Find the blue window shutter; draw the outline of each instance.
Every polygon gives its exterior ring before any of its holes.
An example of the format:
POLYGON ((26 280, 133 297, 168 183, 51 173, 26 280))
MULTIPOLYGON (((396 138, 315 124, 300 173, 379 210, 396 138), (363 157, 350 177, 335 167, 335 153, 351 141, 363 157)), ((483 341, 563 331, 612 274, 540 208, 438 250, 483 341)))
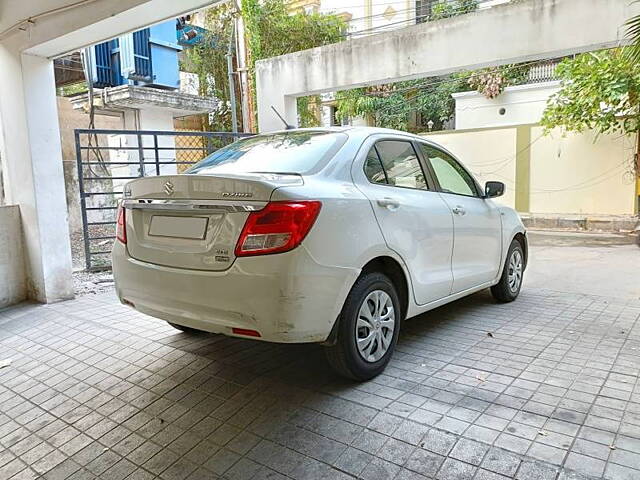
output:
POLYGON ((133 33, 133 49, 134 57, 135 75, 136 79, 151 81, 152 79, 151 50, 149 41, 150 35, 150 31, 149 27, 133 33))
POLYGON ((93 59, 95 62, 95 74, 94 85, 98 87, 112 86, 111 57, 111 50, 108 41, 94 46, 93 59))

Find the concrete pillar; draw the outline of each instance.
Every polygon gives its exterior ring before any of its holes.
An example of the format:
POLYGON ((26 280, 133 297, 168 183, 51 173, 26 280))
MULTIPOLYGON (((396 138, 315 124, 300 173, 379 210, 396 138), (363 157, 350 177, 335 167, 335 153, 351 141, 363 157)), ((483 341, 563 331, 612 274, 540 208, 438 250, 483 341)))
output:
POLYGON ((284 95, 279 85, 270 84, 266 76, 258 74, 256 84, 258 116, 258 126, 259 132, 266 132, 285 129, 285 125, 282 121, 276 114, 271 107, 273 106, 286 121, 290 125, 295 127, 298 126, 297 103, 295 96, 284 95))
POLYGON ((516 128, 516 176, 515 207, 516 211, 526 213, 530 211, 530 185, 531 167, 530 163, 531 157, 531 125, 523 125, 516 128))
POLYGON ((22 221, 29 297, 41 302, 53 302, 73 297, 71 256, 62 159, 55 90, 53 62, 45 58, 22 54, 17 49, 5 43, 0 45, 0 119, 0 154, 3 163, 6 203, 19 205, 22 221))

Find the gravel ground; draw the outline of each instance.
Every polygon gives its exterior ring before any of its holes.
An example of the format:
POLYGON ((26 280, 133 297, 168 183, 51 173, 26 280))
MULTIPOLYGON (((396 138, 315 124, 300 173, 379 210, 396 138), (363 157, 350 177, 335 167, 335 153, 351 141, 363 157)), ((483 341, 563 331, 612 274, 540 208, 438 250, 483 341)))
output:
MULTIPOLYGON (((113 290, 113 276, 109 265, 104 270, 87 272, 86 270, 83 235, 79 232, 71 235, 72 262, 74 271, 73 275, 74 291, 77 296, 103 293, 113 290)), ((98 226, 92 232, 92 236, 105 236, 113 234, 113 226, 98 226)), ((102 240, 94 242, 94 249, 107 250, 111 248, 112 240, 102 240)), ((107 254, 102 258, 107 259, 107 254)))
POLYGON ((73 274, 74 291, 77 296, 79 296, 90 294, 97 294, 112 291, 114 287, 113 276, 111 270, 107 270, 105 271, 96 272, 76 271, 73 274))

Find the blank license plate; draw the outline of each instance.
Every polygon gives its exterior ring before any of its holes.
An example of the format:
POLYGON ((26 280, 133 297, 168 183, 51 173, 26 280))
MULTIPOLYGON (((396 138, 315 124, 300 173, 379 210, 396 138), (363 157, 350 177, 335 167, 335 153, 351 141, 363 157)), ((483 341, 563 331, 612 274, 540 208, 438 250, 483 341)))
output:
POLYGON ((190 217, 160 216, 157 215, 152 217, 148 235, 154 236, 171 237, 179 238, 196 239, 201 240, 205 238, 208 219, 200 217, 190 217))

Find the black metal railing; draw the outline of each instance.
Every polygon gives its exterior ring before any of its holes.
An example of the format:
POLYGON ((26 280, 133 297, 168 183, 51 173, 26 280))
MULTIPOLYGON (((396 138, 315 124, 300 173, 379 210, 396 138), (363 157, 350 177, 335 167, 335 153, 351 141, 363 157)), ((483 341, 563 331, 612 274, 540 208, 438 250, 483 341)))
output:
POLYGON ((116 213, 124 183, 139 177, 180 173, 216 150, 240 138, 252 134, 221 132, 167 131, 93 129, 75 129, 76 160, 79 191, 85 264, 87 271, 110 267, 111 244, 115 238, 116 213))

